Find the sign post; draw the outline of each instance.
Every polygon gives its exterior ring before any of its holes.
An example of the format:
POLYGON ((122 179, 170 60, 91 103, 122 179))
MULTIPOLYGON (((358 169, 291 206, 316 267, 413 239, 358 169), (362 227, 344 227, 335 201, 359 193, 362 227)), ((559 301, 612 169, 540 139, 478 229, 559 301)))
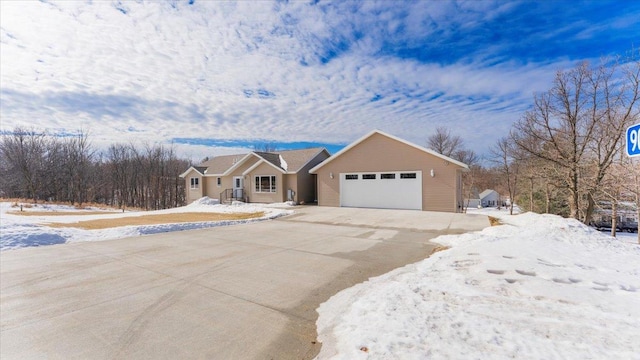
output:
POLYGON ((627 129, 626 134, 626 144, 627 144, 626 148, 627 156, 632 157, 640 156, 640 123, 635 125, 631 126, 627 129))

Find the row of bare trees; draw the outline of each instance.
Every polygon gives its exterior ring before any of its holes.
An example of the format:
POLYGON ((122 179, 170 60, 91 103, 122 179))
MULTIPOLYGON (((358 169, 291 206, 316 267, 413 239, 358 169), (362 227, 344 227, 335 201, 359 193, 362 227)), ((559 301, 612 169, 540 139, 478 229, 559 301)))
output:
POLYGON ((538 177, 565 191, 569 210, 569 216, 587 223, 591 220, 598 198, 602 198, 606 185, 606 178, 615 170, 611 167, 620 157, 624 143, 625 129, 636 121, 640 113, 640 60, 635 59, 624 63, 606 63, 594 68, 585 62, 568 71, 558 71, 551 90, 535 96, 533 109, 527 112, 515 125, 510 138, 516 146, 514 150, 538 165, 538 177))
POLYGON ((606 61, 595 67, 585 62, 572 69, 557 72, 551 89, 534 97, 533 107, 514 124, 511 132, 491 146, 491 166, 484 168, 477 163, 477 157, 465 158, 470 152, 464 149, 460 138, 451 134, 446 128, 440 128, 427 140, 427 145, 438 152, 470 164, 471 172, 465 175, 465 197, 473 190, 494 188, 518 203, 523 208, 532 211, 557 214, 574 218, 589 225, 598 206, 605 204, 613 214, 612 232, 615 236, 616 210, 620 204, 635 204, 636 217, 640 216, 640 159, 632 159, 623 154, 625 129, 640 121, 640 54, 636 52, 622 61, 606 61))
POLYGON ((99 153, 92 147, 87 134, 81 131, 74 135, 62 137, 51 136, 33 129, 15 128, 12 133, 3 135, 0 144, 0 196, 5 197, 27 198, 36 201, 54 201, 80 205, 91 202, 120 207, 132 207, 148 209, 161 209, 179 206, 185 204, 184 191, 184 180, 178 177, 189 165, 189 161, 178 158, 173 148, 160 145, 145 145, 140 148, 132 144, 114 144, 104 153, 99 153))

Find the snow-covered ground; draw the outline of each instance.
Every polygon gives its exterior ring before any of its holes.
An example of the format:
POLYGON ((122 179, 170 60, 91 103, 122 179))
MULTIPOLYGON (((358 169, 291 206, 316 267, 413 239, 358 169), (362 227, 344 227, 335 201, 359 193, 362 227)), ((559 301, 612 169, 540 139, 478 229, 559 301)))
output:
POLYGON ((260 205, 238 203, 231 205, 218 204, 217 200, 205 197, 189 205, 182 207, 164 210, 127 212, 113 211, 113 214, 100 214, 96 215, 82 214, 88 211, 95 211, 101 209, 94 209, 78 210, 73 207, 64 205, 30 204, 32 207, 24 207, 23 211, 52 212, 77 212, 79 215, 29 216, 14 215, 7 212, 20 210, 8 202, 0 202, 0 250, 5 250, 33 246, 60 244, 70 242, 107 240, 140 235, 211 227, 238 224, 271 219, 284 215, 291 214, 293 210, 287 210, 288 204, 260 205), (264 212, 263 217, 246 220, 235 220, 211 222, 198 222, 152 225, 138 226, 125 226, 101 230, 87 230, 75 228, 54 228, 46 226, 46 223, 71 223, 88 220, 139 216, 159 214, 184 213, 184 212, 245 213, 264 212))
MULTIPOLYGON (((382 359, 467 358, 490 359, 515 358, 640 359, 640 247, 635 234, 621 234, 615 239, 575 221, 551 215, 525 214, 510 216, 503 210, 484 209, 470 211, 500 218, 504 225, 487 228, 480 232, 438 237, 435 241, 451 248, 434 254, 424 261, 401 268, 340 292, 319 307, 318 338, 323 344, 318 359, 382 359)), ((10 203, 0 203, 0 246, 2 250, 79 241, 105 240, 146 234, 260 221, 292 213, 288 204, 261 206, 246 204, 220 205, 214 200, 204 198, 188 206, 153 212, 116 212, 112 214, 80 215, 81 210, 59 205, 39 205, 24 211, 78 211, 79 215, 49 216, 24 216, 8 214, 13 209, 10 203), (101 230, 47 227, 46 222, 74 222, 93 219, 185 212, 264 212, 260 219, 121 227, 101 230)))
POLYGON ((585 226, 577 221, 554 216, 529 213, 511 216, 504 211, 476 210, 500 218, 504 225, 487 228, 479 232, 453 236, 442 236, 433 241, 451 247, 423 261, 400 268, 338 293, 320 306, 318 324, 319 340, 324 344, 317 359, 494 359, 515 358, 538 359, 640 359, 640 246, 636 242, 636 234, 621 234, 618 240, 585 226))

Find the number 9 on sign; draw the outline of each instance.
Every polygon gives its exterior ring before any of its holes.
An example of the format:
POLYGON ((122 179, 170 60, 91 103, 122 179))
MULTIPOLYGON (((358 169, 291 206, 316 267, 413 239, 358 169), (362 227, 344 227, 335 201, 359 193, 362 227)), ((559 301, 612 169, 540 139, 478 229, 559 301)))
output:
POLYGON ((635 124, 637 125, 632 126, 627 129, 626 137, 627 147, 626 146, 628 156, 640 156, 640 124, 635 124))

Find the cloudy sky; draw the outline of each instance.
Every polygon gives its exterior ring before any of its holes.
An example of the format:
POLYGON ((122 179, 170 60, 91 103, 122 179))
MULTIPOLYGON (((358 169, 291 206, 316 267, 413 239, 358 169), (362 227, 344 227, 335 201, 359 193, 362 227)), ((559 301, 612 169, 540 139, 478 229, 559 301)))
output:
POLYGON ((201 157, 248 151, 255 144, 273 143, 281 149, 321 144, 333 151, 377 128, 421 145, 437 127, 445 126, 464 138, 468 147, 483 155, 493 139, 504 135, 530 105, 534 94, 549 89, 555 71, 572 67, 580 60, 598 61, 600 57, 625 53, 640 45, 640 1, 359 1, 246 1, 234 2, 191 0, 159 1, 1 1, 0 132, 9 133, 17 126, 41 129, 62 137, 83 129, 98 148, 117 142, 174 144, 181 155, 198 161, 201 157))

